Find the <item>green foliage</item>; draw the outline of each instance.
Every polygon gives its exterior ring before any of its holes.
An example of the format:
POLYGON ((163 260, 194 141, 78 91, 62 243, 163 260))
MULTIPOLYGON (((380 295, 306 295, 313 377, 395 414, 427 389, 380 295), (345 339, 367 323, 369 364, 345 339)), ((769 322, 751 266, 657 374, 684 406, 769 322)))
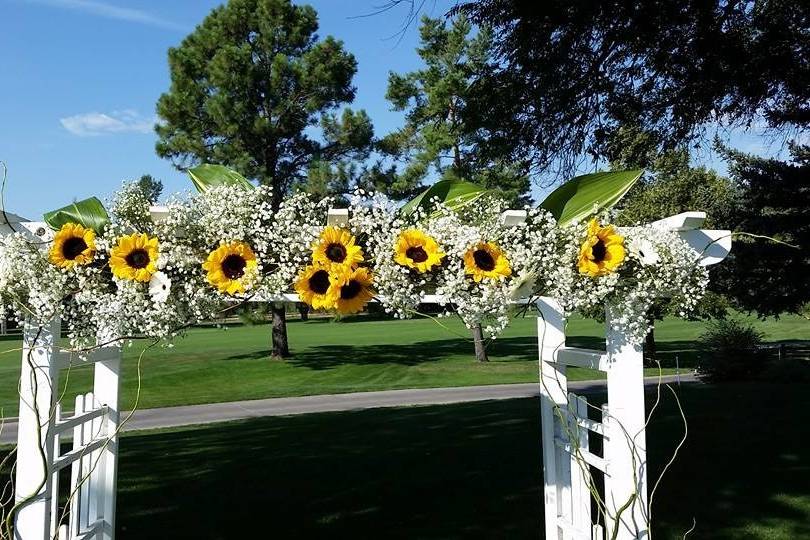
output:
POLYGON ((552 192, 539 206, 551 212, 560 224, 564 225, 576 220, 581 220, 593 214, 611 208, 621 200, 643 174, 643 170, 602 172, 583 175, 573 178, 552 192))
POLYGON ((792 160, 788 161, 753 156, 725 148, 721 148, 729 162, 730 175, 743 187, 737 230, 747 233, 773 238, 785 243, 742 235, 736 238, 729 260, 724 265, 725 284, 742 309, 754 310, 761 316, 778 315, 784 313, 801 313, 810 301, 810 209, 810 146, 795 146, 791 147, 792 160))
POLYGON ((453 179, 446 179, 438 182, 429 187, 416 197, 412 199, 402 207, 400 211, 406 215, 413 213, 419 207, 429 211, 432 200, 437 199, 445 204, 450 208, 456 209, 471 203, 477 200, 484 195, 492 192, 472 183, 453 179))
MULTIPOLYGON (((660 152, 655 136, 634 125, 627 125, 615 130, 611 136, 608 155, 614 168, 645 167, 648 171, 621 202, 616 220, 617 225, 630 226, 647 223, 684 212, 697 210, 706 212, 707 218, 704 224, 706 228, 722 228, 735 229, 739 219, 742 189, 736 182, 704 167, 691 167, 688 149, 680 148, 660 152)), ((713 317, 724 317, 734 300, 729 297, 728 281, 734 278, 727 261, 710 269, 712 276, 710 290, 698 305, 695 315, 702 318, 713 317)), ((658 300, 650 313, 651 320, 659 320, 671 311, 667 300, 658 300)))
POLYGON ((766 354, 760 349, 764 336, 749 323, 733 319, 721 319, 707 323, 707 329, 701 336, 698 341, 700 353, 698 369, 700 373, 715 381, 735 380, 752 378, 764 368, 766 354))
POLYGON ((356 59, 345 51, 341 42, 329 36, 319 40, 317 15, 313 7, 293 5, 289 0, 231 0, 226 4, 215 8, 179 46, 168 51, 172 87, 158 100, 157 111, 162 121, 156 127, 159 140, 156 147, 159 156, 170 159, 181 169, 201 163, 218 163, 232 168, 245 177, 273 186, 276 203, 297 184, 305 182, 308 170, 314 162, 338 163, 344 160, 365 159, 370 148, 373 129, 366 112, 346 109, 340 115, 334 112, 343 104, 352 102, 356 93, 351 81, 356 71, 356 59), (311 127, 320 125, 321 137, 313 137, 311 127))
POLYGON ((43 220, 52 228, 56 230, 60 228, 65 224, 70 222, 77 223, 98 233, 102 232, 104 228, 109 222, 109 215, 100 200, 95 197, 92 197, 78 202, 74 202, 62 208, 48 212, 43 215, 43 220))
POLYGON ((196 167, 188 169, 187 173, 198 192, 204 192, 211 188, 222 185, 238 185, 245 189, 253 189, 254 187, 245 177, 233 170, 221 165, 203 164, 196 167))
POLYGON ((158 201, 163 190, 163 185, 161 181, 152 177, 151 175, 146 174, 141 176, 137 183, 147 199, 150 203, 154 204, 158 201))
POLYGON ((527 170, 521 163, 513 163, 511 146, 490 144, 491 134, 502 128, 497 121, 482 122, 481 109, 487 107, 479 93, 478 81, 494 70, 496 66, 492 33, 485 27, 479 27, 475 33, 469 21, 461 16, 448 24, 444 20, 423 17, 420 27, 420 46, 417 51, 424 64, 424 68, 405 74, 390 73, 386 96, 395 110, 406 112, 405 126, 381 139, 377 145, 382 154, 406 165, 389 178, 399 192, 416 189, 426 180, 434 179, 471 182, 496 191, 516 207, 529 202, 528 192, 530 185, 527 170))
POLYGON ((730 126, 745 126, 764 117, 773 128, 807 127, 810 117, 810 42, 807 38, 810 3, 786 0, 763 0, 756 2, 733 2, 717 0, 552 1, 531 3, 502 0, 461 1, 453 11, 467 14, 475 23, 490 26, 496 35, 496 52, 503 63, 481 82, 490 117, 501 120, 503 129, 497 133, 498 139, 517 145, 534 166, 542 169, 559 163, 568 167, 584 154, 603 158, 612 129, 632 121, 654 135, 658 148, 673 148, 703 134, 703 126, 720 120, 730 126))
POLYGON ((734 228, 739 219, 742 190, 735 182, 704 167, 691 167, 688 150, 681 148, 659 153, 650 135, 635 128, 623 128, 614 133, 611 143, 615 150, 610 153, 612 167, 644 166, 650 171, 630 192, 621 205, 617 220, 618 225, 628 226, 646 223, 684 212, 697 210, 707 212, 706 228, 734 228))

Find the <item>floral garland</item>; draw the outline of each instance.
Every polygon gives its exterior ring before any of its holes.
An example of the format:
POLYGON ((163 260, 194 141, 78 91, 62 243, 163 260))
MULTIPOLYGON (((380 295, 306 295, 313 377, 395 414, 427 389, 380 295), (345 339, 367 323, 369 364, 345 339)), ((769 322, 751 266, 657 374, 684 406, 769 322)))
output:
POLYGON ((407 215, 383 195, 358 192, 350 199, 348 219, 340 225, 326 225, 331 199, 315 201, 303 194, 292 195, 275 208, 271 189, 221 185, 192 196, 171 198, 164 217, 152 220, 149 202, 135 184, 125 184, 110 204, 110 222, 99 232, 74 222, 65 223, 45 248, 19 232, 0 239, 0 317, 8 313, 44 324, 56 315, 66 321, 70 342, 79 347, 99 341, 140 336, 169 340, 190 325, 215 318, 239 302, 279 298, 292 291, 313 308, 346 314, 360 312, 373 298, 397 318, 416 314, 421 303, 430 300, 459 315, 468 326, 481 325, 486 335, 496 337, 508 324, 514 305, 541 295, 556 297, 569 313, 607 303, 614 305, 614 323, 624 327, 630 341, 639 343, 648 331, 647 312, 657 297, 671 297, 685 317, 704 293, 708 280, 695 252, 675 233, 650 227, 619 228, 603 223, 605 216, 560 227, 548 212, 532 207, 517 221, 504 213, 503 203, 490 197, 451 209, 434 199, 429 213, 422 207, 407 215))

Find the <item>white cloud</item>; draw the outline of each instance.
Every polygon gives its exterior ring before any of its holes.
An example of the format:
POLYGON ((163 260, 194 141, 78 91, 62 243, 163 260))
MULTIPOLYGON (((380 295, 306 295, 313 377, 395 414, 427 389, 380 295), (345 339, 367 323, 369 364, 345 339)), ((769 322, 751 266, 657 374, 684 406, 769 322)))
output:
POLYGON ((118 6, 94 0, 26 0, 30 3, 37 4, 83 12, 92 15, 105 18, 125 21, 155 27, 172 30, 185 31, 187 28, 144 11, 132 8, 118 6))
POLYGON ((156 122, 157 118, 145 118, 132 109, 114 111, 108 114, 96 112, 75 115, 59 119, 62 126, 72 134, 80 136, 93 136, 120 133, 151 133, 156 122))

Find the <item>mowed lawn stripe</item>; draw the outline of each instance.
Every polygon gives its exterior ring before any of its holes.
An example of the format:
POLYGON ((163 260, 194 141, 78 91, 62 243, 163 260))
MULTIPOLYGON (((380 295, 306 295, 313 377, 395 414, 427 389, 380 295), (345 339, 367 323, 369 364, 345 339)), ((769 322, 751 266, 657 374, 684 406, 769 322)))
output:
MULTIPOLYGON (((171 348, 154 347, 147 350, 141 361, 141 392, 138 406, 142 408, 278 397, 378 390, 534 382, 537 378, 536 318, 516 318, 503 335, 489 345, 491 363, 483 364, 474 361, 467 331, 457 319, 394 321, 359 317, 338 322, 327 319, 289 322, 289 335, 293 356, 285 361, 270 361, 270 329, 267 325, 192 329, 171 348)), ((673 365, 676 354, 682 366, 694 364, 694 340, 702 331, 704 324, 673 319, 659 323, 656 334, 661 354, 667 365, 673 365)), ((0 405, 6 417, 16 415, 20 356, 18 339, 0 340, 0 378, 0 405)), ((138 385, 138 358, 147 343, 138 341, 124 351, 122 408, 133 407, 138 385)), ((810 339, 810 323, 797 317, 784 317, 778 322, 757 323, 770 340, 810 339)), ((569 344, 598 348, 602 342, 602 324, 574 317, 569 324, 569 344)), ((77 366, 67 373, 67 396, 90 388, 90 368, 77 366)), ((570 369, 570 378, 576 380, 598 378, 598 372, 570 369)))

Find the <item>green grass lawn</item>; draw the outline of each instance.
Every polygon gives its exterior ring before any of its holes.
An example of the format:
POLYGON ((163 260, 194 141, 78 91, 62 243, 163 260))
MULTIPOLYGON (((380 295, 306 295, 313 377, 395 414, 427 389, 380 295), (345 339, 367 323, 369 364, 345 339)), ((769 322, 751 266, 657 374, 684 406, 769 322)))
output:
MULTIPOLYGON (((140 408, 272 397, 393 389, 527 382, 537 381, 535 318, 516 319, 503 335, 489 346, 491 363, 477 364, 472 357, 472 345, 463 326, 455 319, 442 319, 445 329, 429 319, 398 321, 356 318, 337 322, 325 319, 289 323, 289 336, 294 356, 286 361, 269 361, 270 332, 267 326, 237 326, 225 330, 213 328, 193 329, 171 349, 155 347, 146 351, 141 364, 141 383, 140 408)), ((694 340, 702 330, 703 324, 672 319, 659 324, 656 334, 661 355, 667 365, 674 365, 675 355, 687 366, 694 362, 694 340)), ((15 416, 18 404, 16 391, 20 364, 19 340, 0 341, 0 406, 5 416, 15 416)), ((810 323, 796 317, 786 317, 777 322, 758 323, 769 340, 810 340, 810 323)), ((125 350, 122 407, 133 406, 138 384, 137 359, 144 345, 140 342, 125 350)), ((602 326, 592 321, 574 318, 569 325, 570 344, 597 348, 602 341, 602 326)), ((90 371, 85 367, 70 370, 67 396, 89 389, 90 371)), ((570 379, 596 378, 600 375, 593 371, 572 369, 570 379)))
MULTIPOLYGON (((536 399, 269 418, 123 436, 121 443, 118 506, 119 539, 149 538, 196 539, 276 538, 517 539, 542 537, 542 477, 539 408, 536 399)), ((681 398, 689 420, 689 440, 656 494, 653 515, 655 539, 680 539, 696 520, 696 529, 688 538, 735 540, 794 540, 810 537, 810 425, 805 418, 810 405, 810 386, 759 384, 682 387, 681 398)), ((684 431, 671 397, 666 396, 648 430, 650 477, 655 479, 684 431)))

